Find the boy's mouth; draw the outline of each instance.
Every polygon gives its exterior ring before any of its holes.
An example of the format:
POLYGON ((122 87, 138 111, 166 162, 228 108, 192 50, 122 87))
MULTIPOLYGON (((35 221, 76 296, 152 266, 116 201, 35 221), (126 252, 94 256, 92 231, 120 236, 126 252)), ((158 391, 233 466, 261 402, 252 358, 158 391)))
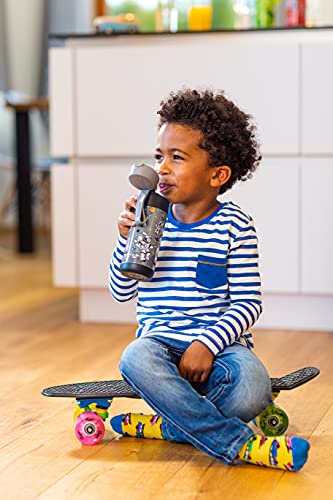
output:
POLYGON ((166 194, 173 186, 169 184, 164 183, 160 183, 159 185, 159 189, 162 194, 166 194))

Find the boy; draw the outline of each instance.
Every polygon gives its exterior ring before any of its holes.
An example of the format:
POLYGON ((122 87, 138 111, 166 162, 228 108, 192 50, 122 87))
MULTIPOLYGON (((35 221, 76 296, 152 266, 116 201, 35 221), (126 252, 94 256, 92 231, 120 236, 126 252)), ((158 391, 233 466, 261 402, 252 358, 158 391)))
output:
POLYGON ((262 312, 257 240, 253 220, 239 207, 231 202, 219 202, 216 197, 229 189, 237 181, 249 178, 260 162, 254 127, 248 115, 241 111, 220 92, 185 89, 170 95, 161 105, 158 113, 160 117, 158 139, 155 156, 160 192, 168 199, 170 206, 153 278, 148 282, 139 282, 121 275, 119 268, 130 228, 135 224, 136 196, 131 196, 118 220, 119 238, 110 266, 110 292, 117 301, 122 302, 138 296, 137 315, 139 324, 136 340, 125 349, 120 362, 121 375, 159 415, 126 414, 114 417, 111 421, 114 430, 125 435, 157 438, 189 443, 224 463, 231 464, 236 458, 256 464, 297 471, 306 463, 309 444, 305 439, 284 436, 273 438, 255 435, 247 424, 271 402, 270 378, 264 366, 252 351, 253 344, 250 330, 262 312))

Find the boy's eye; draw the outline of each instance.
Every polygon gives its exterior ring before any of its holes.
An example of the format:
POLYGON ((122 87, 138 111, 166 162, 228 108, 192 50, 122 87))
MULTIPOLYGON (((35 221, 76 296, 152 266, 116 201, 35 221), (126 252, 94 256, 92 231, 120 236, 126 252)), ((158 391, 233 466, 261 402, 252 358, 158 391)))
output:
POLYGON ((162 160, 163 158, 164 157, 160 154, 156 153, 154 156, 155 160, 158 162, 162 160))
POLYGON ((173 155, 174 160, 179 161, 179 160, 181 161, 185 159, 179 155, 175 154, 176 155, 173 155))

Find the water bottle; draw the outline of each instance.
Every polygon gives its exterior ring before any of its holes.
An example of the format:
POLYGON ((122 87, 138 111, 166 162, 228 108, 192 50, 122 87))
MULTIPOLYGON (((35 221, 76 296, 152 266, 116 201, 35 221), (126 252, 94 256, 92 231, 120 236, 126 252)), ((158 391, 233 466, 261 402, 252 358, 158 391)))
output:
POLYGON ((131 169, 129 178, 130 183, 135 187, 141 190, 138 198, 135 212, 136 216, 135 220, 136 225, 131 227, 128 237, 120 269, 121 273, 127 277, 141 281, 146 281, 152 278, 155 270, 157 256, 167 216, 169 203, 166 198, 155 192, 159 179, 157 174, 153 168, 145 164, 134 164, 131 169))

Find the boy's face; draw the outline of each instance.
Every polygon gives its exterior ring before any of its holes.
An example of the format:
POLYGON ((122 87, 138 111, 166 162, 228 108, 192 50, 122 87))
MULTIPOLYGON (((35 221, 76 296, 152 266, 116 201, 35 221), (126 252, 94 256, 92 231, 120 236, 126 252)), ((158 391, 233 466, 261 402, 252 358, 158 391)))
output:
POLYGON ((199 147, 202 136, 201 132, 179 124, 167 123, 160 128, 158 136, 158 142, 155 152, 155 157, 156 163, 155 168, 160 178, 159 187, 160 192, 167 198, 169 202, 175 204, 194 205, 205 201, 209 202, 217 196, 220 187, 212 185, 212 179, 215 167, 209 166, 208 161, 209 157, 207 152, 199 147))

